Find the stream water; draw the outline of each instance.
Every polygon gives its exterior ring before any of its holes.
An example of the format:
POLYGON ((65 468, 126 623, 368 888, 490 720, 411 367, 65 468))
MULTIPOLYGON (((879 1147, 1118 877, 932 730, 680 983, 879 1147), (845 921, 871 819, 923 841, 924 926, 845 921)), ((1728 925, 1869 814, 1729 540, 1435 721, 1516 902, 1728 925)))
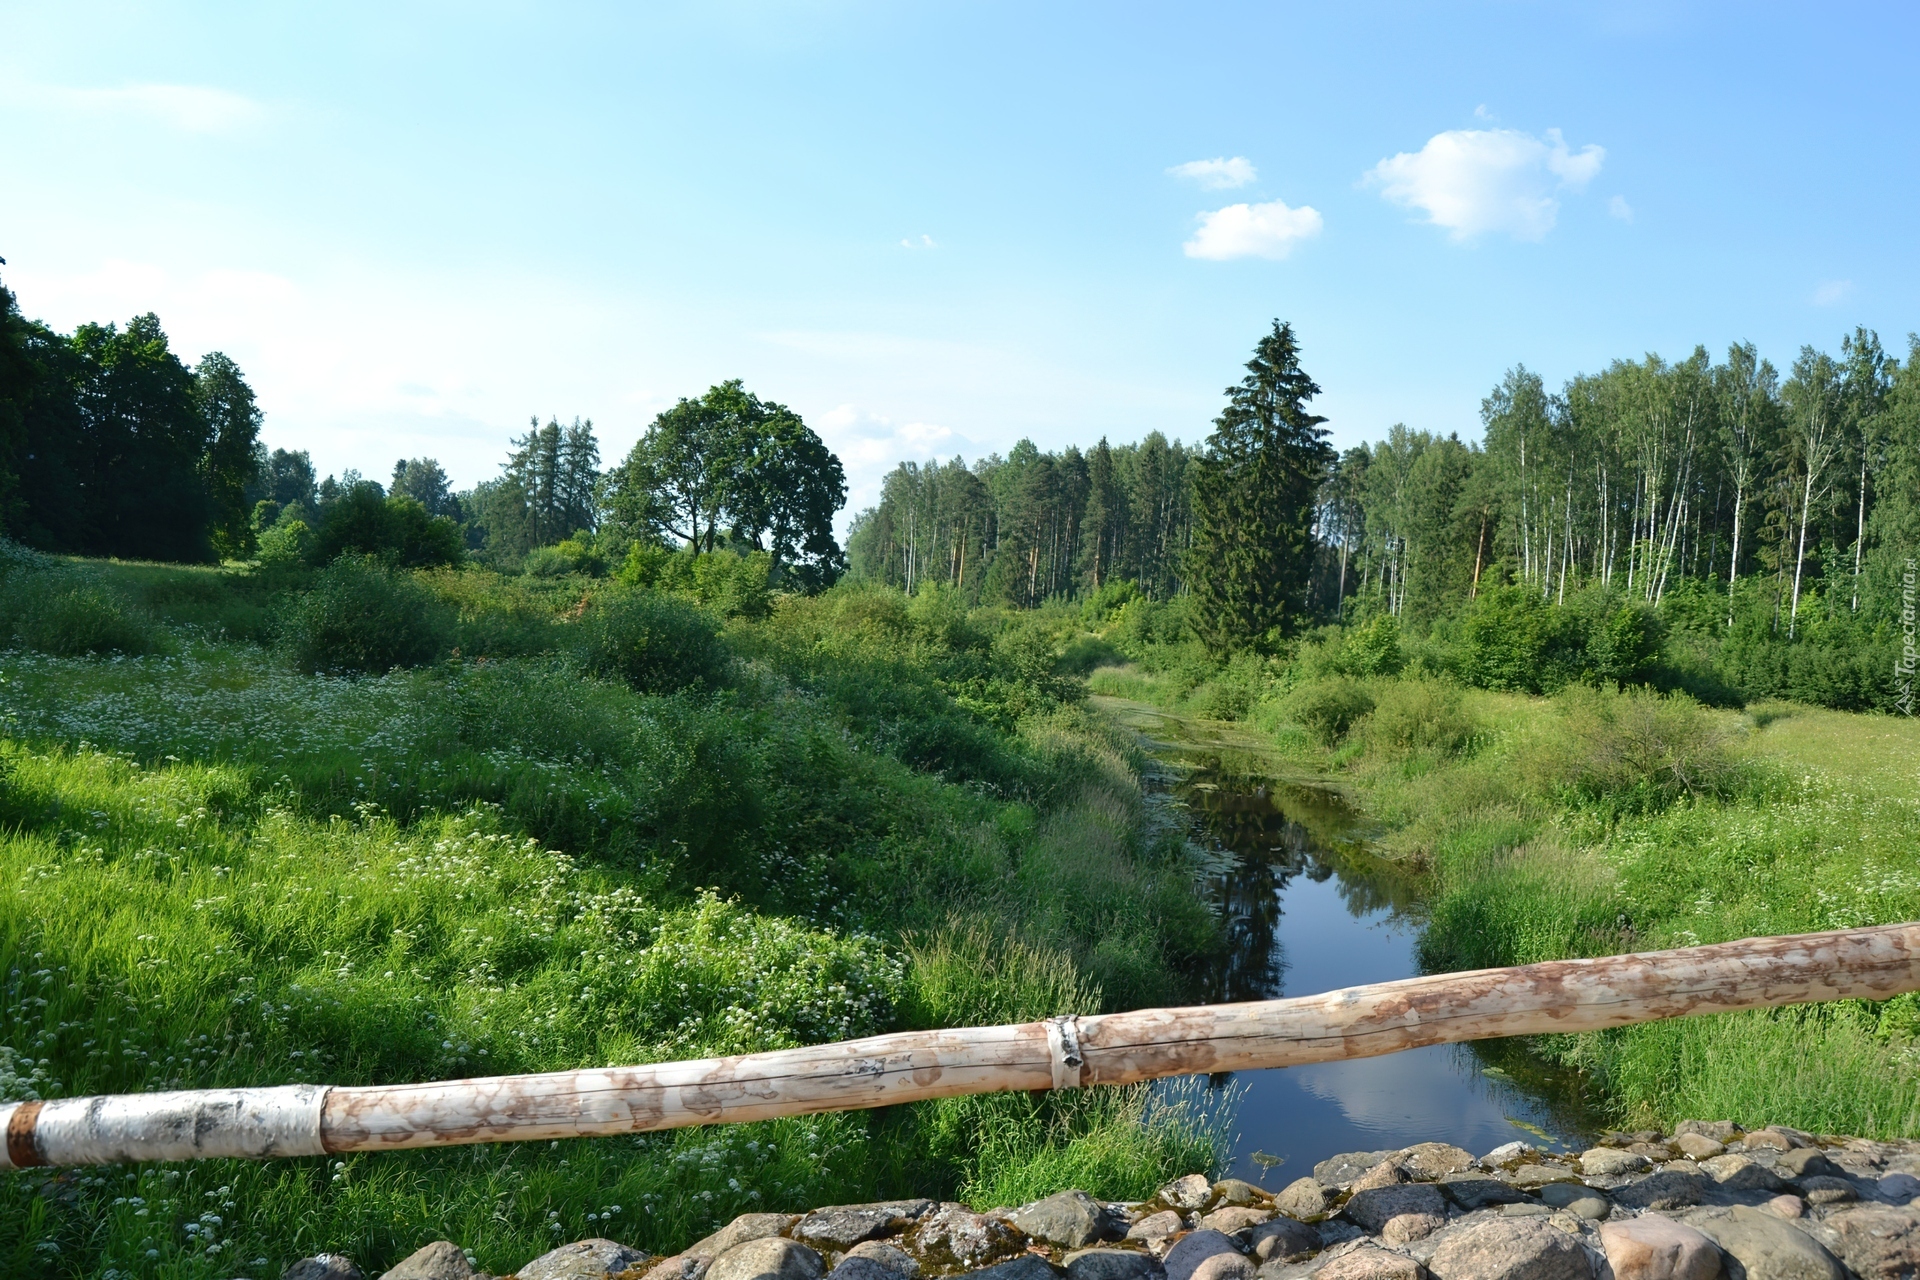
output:
MULTIPOLYGON (((1414 879, 1369 853, 1366 823, 1326 787, 1282 778, 1257 741, 1226 726, 1190 721, 1126 699, 1097 698, 1100 708, 1140 734, 1161 769, 1148 782, 1163 821, 1182 823, 1205 857, 1207 883, 1230 943, 1219 966, 1205 977, 1205 999, 1221 1003, 1295 996, 1419 975, 1417 950, 1422 917, 1414 879)), ((1313 1163, 1340 1152, 1397 1148, 1421 1141, 1450 1141, 1478 1154, 1516 1138, 1552 1148, 1571 1145, 1590 1132, 1574 1081, 1547 1070, 1512 1044, 1437 1046, 1374 1058, 1214 1077, 1210 1082, 1233 1112, 1231 1175, 1274 1188, 1310 1172, 1313 1163)))

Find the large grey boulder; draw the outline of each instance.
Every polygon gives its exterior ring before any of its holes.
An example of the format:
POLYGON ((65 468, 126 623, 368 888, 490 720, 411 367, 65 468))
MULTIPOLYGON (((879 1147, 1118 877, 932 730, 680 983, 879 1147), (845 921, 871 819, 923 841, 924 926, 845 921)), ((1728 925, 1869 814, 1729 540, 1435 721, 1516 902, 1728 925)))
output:
POLYGON ((1616 1203, 1638 1210, 1670 1210, 1700 1204, 1706 1195, 1710 1184, 1707 1176, 1696 1169, 1669 1166, 1631 1184, 1614 1190, 1610 1195, 1616 1203))
POLYGON ((1818 1205, 1849 1202, 1859 1199, 1859 1189, 1849 1178, 1812 1175, 1798 1179, 1796 1183, 1802 1196, 1811 1204, 1818 1205))
POLYGON ((1586 1151, 1579 1159, 1581 1171, 1588 1176, 1607 1177, 1625 1177, 1650 1170, 1653 1164, 1646 1156, 1626 1150, 1601 1147, 1586 1151))
POLYGON ((706 1280, 820 1280, 823 1271, 822 1258, 814 1250, 794 1240, 778 1237, 767 1237, 738 1244, 715 1259, 706 1274, 706 1280))
POLYGON ((714 1258, 740 1244, 751 1240, 784 1234, 798 1222, 800 1215, 773 1213, 749 1213, 737 1217, 719 1230, 681 1251, 682 1256, 714 1258))
POLYGON ((1616 1280, 1716 1280, 1722 1267, 1719 1248, 1700 1231, 1659 1214, 1649 1213, 1633 1219, 1607 1223, 1600 1228, 1601 1243, 1616 1280))
POLYGON ((1023 1254, 1018 1257, 982 1269, 971 1274, 970 1280, 1059 1280, 1060 1272, 1046 1260, 1033 1254, 1023 1254))
POLYGON ((877 1265, 903 1280, 920 1280, 921 1270, 918 1262, 895 1244, 885 1241, 867 1241, 856 1245, 847 1252, 847 1257, 864 1259, 877 1265))
POLYGON ((1875 1205, 1864 1205, 1831 1213, 1822 1224, 1821 1237, 1860 1280, 1911 1280, 1920 1275, 1920 1218, 1911 1210, 1875 1205))
POLYGON ((1542 1219, 1491 1216, 1450 1233, 1429 1258, 1427 1268, 1439 1280, 1594 1280, 1594 1266, 1590 1254, 1577 1239, 1542 1219))
POLYGON ((1843 1280, 1844 1272, 1832 1255, 1806 1232, 1765 1211, 1742 1205, 1689 1210, 1683 1220, 1713 1240, 1728 1257, 1727 1270, 1730 1280, 1843 1280))
POLYGON ((1401 1153, 1395 1149, 1385 1151, 1344 1153, 1316 1163, 1313 1176, 1325 1186, 1345 1189, 1382 1162, 1395 1158, 1401 1153))
POLYGON ((364 1275, 347 1255, 322 1253, 291 1263, 282 1273, 281 1280, 365 1280, 364 1275))
POLYGON ((1741 1129, 1734 1122, 1725 1120, 1716 1121, 1682 1120, 1675 1128, 1675 1136, 1698 1135, 1724 1144, 1741 1135, 1741 1129))
POLYGON ((928 1213, 932 1206, 932 1201, 921 1199, 826 1207, 809 1212, 793 1226, 792 1232, 797 1239, 843 1251, 860 1242, 899 1232, 928 1213))
POLYGON ((649 1254, 604 1238, 595 1238, 563 1245, 522 1266, 514 1273, 516 1280, 608 1280, 649 1260, 649 1254))
POLYGON ((382 1274, 379 1280, 467 1280, 475 1274, 460 1247, 448 1241, 437 1241, 421 1248, 382 1274))
POLYGON ((1803 1147, 1784 1152, 1774 1163, 1775 1170, 1783 1176, 1797 1179, 1810 1176, 1843 1177, 1845 1172, 1821 1151, 1813 1147, 1803 1147))
POLYGON ((1327 1262, 1312 1274, 1319 1280, 1425 1280, 1427 1270, 1413 1259, 1403 1254, 1369 1245, 1364 1245, 1327 1262))
POLYGON ((1250 1206, 1237 1206, 1229 1205, 1216 1209, 1202 1217, 1197 1224, 1201 1228, 1215 1230, 1227 1235, 1235 1235, 1274 1218, 1274 1211, 1250 1206))
POLYGON ((937 1271, 977 1268, 1024 1252, 1027 1240, 1025 1233, 1005 1219, 976 1213, 959 1203, 945 1203, 922 1217, 909 1240, 909 1248, 937 1271))
POLYGON ((1417 1178, 1429 1181, 1474 1168, 1477 1162, 1471 1153, 1455 1145, 1435 1142, 1422 1142, 1407 1148, 1399 1154, 1400 1163, 1417 1178))
POLYGON ((1214 1203, 1222 1205, 1247 1206, 1255 1204, 1267 1197, 1267 1193, 1260 1188, 1239 1179, 1227 1178, 1213 1184, 1214 1203))
POLYGON ((1249 1229, 1244 1237, 1248 1248, 1262 1263, 1276 1259, 1284 1260, 1301 1257, 1320 1248, 1319 1233, 1312 1227, 1288 1217, 1278 1217, 1249 1229))
POLYGON ((1332 1195, 1328 1186, 1315 1177, 1303 1177, 1291 1183, 1274 1197, 1274 1205, 1280 1211, 1301 1220, 1318 1217, 1327 1211, 1332 1195))
POLYGON ((892 1271, 873 1259, 849 1254, 827 1274, 827 1280, 899 1280, 898 1273, 892 1271))
POLYGON ((1566 1210, 1585 1220, 1598 1221, 1607 1218, 1611 1211, 1611 1204, 1603 1193, 1578 1183, 1556 1183, 1541 1189, 1540 1196, 1543 1205, 1566 1210))
POLYGON ((1391 1243, 1404 1243, 1427 1236, 1444 1224, 1448 1205, 1446 1198, 1437 1186, 1425 1182, 1382 1187, 1354 1192, 1341 1211, 1371 1233, 1380 1235, 1391 1243))
POLYGON ((1165 1280, 1165 1269, 1161 1262, 1145 1251, 1105 1248, 1090 1248, 1068 1253, 1064 1259, 1068 1280, 1165 1280))
POLYGON ((1029 1236, 1071 1249, 1083 1248, 1101 1238, 1106 1222, 1105 1207, 1083 1191, 1067 1190, 1021 1207, 1009 1215, 1013 1223, 1029 1236))
POLYGON ((1760 1191, 1775 1194, 1791 1189, 1788 1183, 1765 1165, 1744 1154, 1730 1153, 1701 1162, 1700 1168, 1713 1177, 1721 1188, 1731 1191, 1760 1191))
POLYGON ((684 1253, 669 1256, 659 1260, 646 1270, 646 1280, 703 1280, 713 1260, 712 1256, 684 1253))
POLYGON ((1193 1231, 1178 1241, 1166 1255, 1165 1266, 1167 1280, 1193 1280, 1197 1276, 1207 1280, 1220 1268, 1209 1268, 1202 1274, 1203 1265, 1216 1258, 1230 1258, 1238 1261, 1239 1266, 1230 1269, 1236 1273, 1243 1268, 1247 1280, 1251 1280, 1254 1269, 1231 1238, 1217 1231, 1203 1229, 1193 1231))
POLYGON ((1165 1210, 1145 1216, 1131 1225, 1125 1234, 1126 1239, 1140 1241, 1151 1248, 1184 1229, 1186 1224, 1179 1214, 1172 1210, 1165 1210))
POLYGON ((1202 1174, 1191 1174, 1173 1181, 1161 1188, 1158 1194, 1163 1203, 1177 1210, 1188 1211, 1199 1209, 1208 1202, 1212 1194, 1212 1185, 1202 1174))

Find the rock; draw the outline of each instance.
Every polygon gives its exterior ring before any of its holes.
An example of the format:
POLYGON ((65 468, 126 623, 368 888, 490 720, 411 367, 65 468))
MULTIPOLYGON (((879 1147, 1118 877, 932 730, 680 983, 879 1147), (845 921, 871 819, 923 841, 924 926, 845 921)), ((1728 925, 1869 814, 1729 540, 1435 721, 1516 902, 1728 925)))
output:
POLYGON ((1017 1257, 982 1269, 971 1274, 983 1280, 1058 1280, 1059 1272, 1045 1259, 1030 1253, 1024 1253, 1017 1257))
POLYGON ((1185 1220, 1174 1210, 1165 1210, 1147 1216, 1133 1223, 1126 1232, 1125 1238, 1150 1242, 1164 1239, 1186 1228, 1185 1220))
POLYGON ((1903 1203, 1920 1193, 1920 1178, 1906 1172, 1894 1172, 1881 1177, 1876 1184, 1876 1195, 1888 1200, 1903 1203))
POLYGON ((1401 1153, 1400 1162, 1414 1177, 1424 1181, 1434 1181, 1451 1174, 1471 1169, 1477 1164, 1472 1154, 1457 1146, 1435 1142, 1424 1142, 1410 1147, 1401 1153))
POLYGON ((1821 1205, 1849 1202, 1859 1198, 1858 1189, 1852 1181, 1844 1178, 1815 1175, 1798 1179, 1797 1184, 1804 1199, 1810 1204, 1821 1205))
POLYGON ((1091 1248, 1069 1253, 1063 1261, 1069 1280, 1165 1280, 1165 1270, 1161 1262, 1143 1251, 1104 1248, 1091 1248))
POLYGON ((1462 1208, 1470 1211, 1497 1205, 1524 1203, 1532 1203, 1529 1196, 1508 1183, 1494 1178, 1463 1176, 1450 1176, 1438 1184, 1451 1199, 1462 1208))
POLYGON ((1703 1134, 1691 1133, 1683 1133, 1676 1137, 1674 1144, 1683 1154, 1697 1161, 1707 1159, 1724 1154, 1727 1148, 1723 1143, 1703 1134))
POLYGON ((1611 1177, 1625 1177, 1651 1169, 1652 1163, 1646 1156, 1629 1151, 1599 1147, 1587 1151, 1578 1158, 1581 1171, 1588 1176, 1611 1177))
POLYGON ((928 1213, 932 1206, 928 1200, 906 1200, 819 1208, 803 1216, 792 1228, 794 1238, 843 1251, 860 1242, 899 1232, 928 1213))
POLYGON ((282 1273, 281 1280, 365 1280, 364 1275, 348 1256, 340 1254, 322 1253, 293 1262, 282 1273))
POLYGON ((703 1280, 712 1262, 712 1257, 685 1253, 660 1259, 641 1273, 646 1280, 703 1280))
POLYGON ((1324 1280, 1425 1280, 1427 1270, 1413 1259, 1403 1254, 1367 1244, 1328 1262, 1313 1274, 1324 1280))
POLYGON ((1334 1217, 1323 1220, 1315 1226, 1323 1248, 1330 1248, 1351 1241, 1363 1238, 1366 1234, 1362 1228, 1342 1217, 1334 1217))
POLYGON ((1215 1210, 1201 1218, 1197 1225, 1201 1228, 1213 1230, 1232 1236, 1274 1218, 1274 1211, 1246 1206, 1227 1206, 1215 1210))
POLYGON ((873 1259, 848 1253, 827 1275, 828 1280, 898 1280, 898 1273, 892 1271, 873 1259))
POLYGON ((1312 1227, 1287 1217, 1278 1217, 1251 1228, 1246 1234, 1247 1245, 1256 1258, 1263 1262, 1279 1259, 1283 1260, 1303 1256, 1320 1248, 1319 1233, 1312 1227))
POLYGON ((1676 1153, 1675 1146, 1664 1141, 1657 1142, 1636 1142, 1625 1148, 1628 1152, 1646 1157, 1650 1162, 1661 1163, 1672 1159, 1676 1153))
POLYGON ((1070 1189, 1017 1209, 1010 1216, 1011 1221, 1029 1236, 1071 1249, 1083 1248, 1101 1238, 1106 1220, 1104 1207, 1084 1192, 1070 1189))
POLYGON ((1798 1195, 1784 1194, 1771 1197, 1761 1207, 1777 1217, 1789 1220, 1798 1219, 1804 1216, 1805 1203, 1798 1195))
POLYGON ((1670 1210, 1700 1204, 1710 1184, 1708 1178, 1697 1170, 1669 1166, 1627 1186, 1615 1189, 1611 1194, 1616 1203, 1634 1209, 1670 1210))
POLYGON ((1910 1280, 1920 1272, 1920 1221, 1913 1213, 1881 1206, 1868 1205, 1833 1213, 1824 1220, 1824 1235, 1846 1266, 1862 1280, 1910 1280))
POLYGON ((1399 1155, 1398 1151, 1388 1151, 1344 1153, 1319 1162, 1314 1167, 1314 1177, 1324 1185, 1344 1189, 1374 1167, 1399 1155))
POLYGON ((1811 1146, 1790 1150, 1779 1157, 1773 1166, 1782 1176, 1797 1179, 1809 1176, 1838 1177, 1844 1176, 1843 1170, 1818 1149, 1811 1146))
POLYGON ((1745 1145, 1749 1150, 1763 1147, 1781 1151, 1814 1145, 1812 1135, 1782 1126, 1769 1126, 1745 1135, 1745 1145))
POLYGON ((1719 1249, 1707 1236, 1693 1228, 1658 1214, 1649 1213, 1633 1219, 1605 1223, 1598 1232, 1615 1280, 1716 1280, 1722 1267, 1719 1249))
MULTIPOLYGON (((1218 1231, 1198 1229, 1181 1238, 1167 1254, 1165 1260, 1166 1280, 1188 1280, 1197 1275, 1203 1264, 1216 1257, 1231 1257, 1245 1264, 1246 1260, 1233 1240, 1218 1231)), ((1250 1280, 1253 1268, 1248 1264, 1246 1270, 1250 1280)))
MULTIPOLYGON (((980 1267, 1024 1251, 1027 1239, 1023 1231, 1003 1219, 975 1213, 962 1204, 946 1203, 922 1217, 911 1239, 912 1250, 928 1261, 943 1265, 948 1259, 966 1269, 980 1267)), ((949 1269, 938 1265, 935 1270, 949 1269)))
POLYGON ((1690 1210, 1684 1220, 1713 1240, 1731 1258, 1727 1265, 1730 1280, 1843 1280, 1843 1271, 1832 1255, 1809 1235, 1769 1213, 1747 1206, 1690 1210))
POLYGON ((1213 1183, 1214 1203, 1237 1206, 1249 1206, 1269 1197, 1262 1189, 1242 1180, 1229 1178, 1213 1183))
POLYGON ((681 1255, 714 1258, 737 1245, 751 1240, 784 1234, 800 1220, 800 1215, 772 1213, 751 1213, 738 1216, 718 1231, 683 1250, 681 1255))
POLYGON ((1255 1280, 1256 1270, 1254 1263, 1240 1253, 1217 1255, 1207 1258, 1191 1271, 1189 1280, 1255 1280))
POLYGON ((1733 1191, 1759 1191, 1778 1193, 1790 1190, 1788 1184, 1770 1169, 1744 1154, 1730 1153, 1704 1162, 1699 1167, 1713 1176, 1720 1187, 1733 1191))
POLYGON ((563 1245, 522 1266, 514 1273, 517 1280, 608 1280, 649 1260, 649 1254, 607 1239, 596 1238, 563 1245))
POLYGON ((437 1241, 421 1248, 382 1274, 379 1280, 467 1280, 475 1274, 460 1247, 448 1241, 437 1241))
POLYGON ((1158 1194, 1161 1201, 1171 1207, 1184 1211, 1198 1210, 1210 1199, 1212 1186, 1202 1174, 1192 1174, 1176 1180, 1161 1188, 1158 1194))
POLYGON ((706 1280, 819 1280, 823 1270, 820 1254, 797 1241, 780 1237, 763 1237, 738 1244, 715 1258, 706 1275, 706 1280))
POLYGON ((902 1280, 919 1280, 921 1272, 918 1262, 894 1244, 884 1241, 867 1241, 856 1245, 846 1253, 848 1258, 860 1258, 873 1262, 902 1280))
POLYGON ((1555 1212, 1552 1207, 1540 1202, 1508 1203, 1498 1207, 1498 1211, 1502 1216, 1513 1217, 1549 1217, 1555 1212))
POLYGON ((1539 1159, 1540 1152, 1527 1143, 1516 1141, 1497 1147, 1481 1158, 1479 1163, 1488 1169, 1503 1168, 1510 1168, 1539 1159))
POLYGON ((1447 1201, 1440 1188, 1431 1184, 1416 1183, 1400 1186, 1387 1186, 1355 1192, 1342 1209, 1342 1213, 1372 1233, 1384 1235, 1393 1220, 1410 1215, 1421 1221, 1403 1225, 1395 1234, 1394 1244, 1426 1236, 1445 1222, 1447 1201))
POLYGON ((1303 1177, 1290 1184, 1274 1197, 1274 1204, 1277 1209, 1297 1219, 1305 1220, 1317 1217, 1325 1213, 1331 1198, 1330 1189, 1316 1177, 1303 1177))
POLYGON ((1571 1168, 1565 1165, 1541 1163, 1521 1165, 1509 1175, 1513 1185, 1521 1187, 1538 1187, 1552 1182, 1577 1180, 1577 1176, 1571 1168))
POLYGON ((1681 1137, 1690 1135, 1699 1136, 1724 1144, 1739 1136, 1742 1131, 1734 1122, 1725 1120, 1717 1121, 1683 1120, 1674 1129, 1676 1141, 1681 1137))
POLYGON ((1348 1189, 1354 1193, 1373 1189, 1408 1184, 1416 1180, 1401 1160, 1395 1158, 1380 1163, 1351 1183, 1348 1189))
POLYGON ((1576 1238, 1540 1219, 1493 1216, 1463 1225, 1440 1243, 1426 1265, 1437 1280, 1594 1280, 1594 1264, 1588 1252, 1576 1238))
POLYGON ((1545 1205, 1566 1210, 1582 1220, 1599 1221, 1608 1217, 1611 1211, 1611 1203, 1604 1194, 1576 1183, 1556 1183, 1541 1189, 1540 1198, 1545 1205))

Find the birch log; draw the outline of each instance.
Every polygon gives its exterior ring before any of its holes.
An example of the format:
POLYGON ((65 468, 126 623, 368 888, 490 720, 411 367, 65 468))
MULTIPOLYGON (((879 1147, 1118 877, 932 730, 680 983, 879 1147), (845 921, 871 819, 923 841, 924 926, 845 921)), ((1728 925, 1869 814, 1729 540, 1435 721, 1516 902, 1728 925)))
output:
POLYGON ((218 1157, 258 1158, 616 1134, 876 1107, 966 1094, 1123 1084, 1161 1077, 1298 1065, 1380 1055, 1428 1045, 1519 1035, 1597 1030, 1661 1019, 1845 998, 1883 999, 1920 988, 1920 923, 1815 934, 1751 939, 1703 947, 1421 977, 1284 1000, 1095 1015, 1005 1026, 908 1032, 826 1045, 717 1059, 391 1086, 307 1086, 167 1093, 0 1104, 7 1137, 4 1165, 15 1167, 218 1157))

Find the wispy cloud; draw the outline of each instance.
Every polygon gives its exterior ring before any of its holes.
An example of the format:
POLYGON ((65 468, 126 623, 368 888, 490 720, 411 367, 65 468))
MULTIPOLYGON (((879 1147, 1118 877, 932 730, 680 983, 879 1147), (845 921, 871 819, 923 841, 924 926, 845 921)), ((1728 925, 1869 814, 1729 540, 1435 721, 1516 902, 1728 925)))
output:
POLYGON ((1489 232, 1504 232, 1519 240, 1541 240, 1555 225, 1560 206, 1557 191, 1581 192, 1600 171, 1606 151, 1591 143, 1577 152, 1571 151, 1556 128, 1539 137, 1516 130, 1453 130, 1434 135, 1419 152, 1403 152, 1382 160, 1364 178, 1380 187, 1386 200, 1425 212, 1428 223, 1448 229, 1457 241, 1489 232))
POLYGON ((235 133, 258 125, 266 114, 259 103, 240 94, 208 86, 165 84, 143 84, 112 88, 88 88, 53 85, 17 83, 0 89, 0 98, 13 106, 66 115, 129 116, 148 119, 180 132, 215 135, 235 133))
POLYGON ((1193 237, 1183 245, 1187 257, 1214 260, 1226 260, 1245 257, 1284 259, 1298 242, 1319 235, 1324 222, 1319 212, 1310 206, 1291 208, 1279 200, 1257 204, 1241 203, 1198 215, 1200 224, 1193 237))
POLYGON ((1834 279, 1820 282, 1813 293, 1812 300, 1816 306, 1832 306, 1844 300, 1853 292, 1854 284, 1850 279, 1834 279))
POLYGON ((917 238, 903 238, 900 242, 901 246, 908 249, 934 249, 940 247, 936 241, 929 235, 923 233, 917 238))
POLYGON ((1631 223, 1634 218, 1634 210, 1624 197, 1615 195, 1610 198, 1608 205, 1608 211, 1610 216, 1619 220, 1631 223))
POLYGON ((1245 157, 1236 156, 1191 161, 1168 168, 1167 173, 1195 182, 1204 189, 1232 189, 1250 184, 1258 178, 1255 166, 1245 157))

